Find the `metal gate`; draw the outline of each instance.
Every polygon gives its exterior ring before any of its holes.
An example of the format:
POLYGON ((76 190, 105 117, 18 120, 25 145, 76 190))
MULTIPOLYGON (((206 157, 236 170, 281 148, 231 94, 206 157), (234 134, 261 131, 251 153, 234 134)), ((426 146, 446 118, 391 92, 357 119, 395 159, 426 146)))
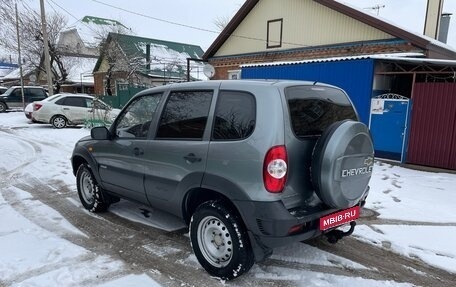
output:
POLYGON ((383 94, 371 99, 371 108, 369 125, 374 142, 375 154, 378 157, 390 159, 404 162, 406 158, 406 153, 408 134, 410 107, 410 101, 408 98, 395 94, 383 94))
POLYGON ((456 169, 456 83, 417 83, 414 85, 413 100, 413 107, 411 131, 407 162, 422 165, 451 169, 456 169))

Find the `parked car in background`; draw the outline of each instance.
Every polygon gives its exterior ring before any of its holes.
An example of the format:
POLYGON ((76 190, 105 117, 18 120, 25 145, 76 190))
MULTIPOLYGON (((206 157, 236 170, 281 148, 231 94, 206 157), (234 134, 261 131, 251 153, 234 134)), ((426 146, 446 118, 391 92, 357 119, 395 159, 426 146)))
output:
POLYGON ((88 121, 102 121, 108 123, 112 122, 120 111, 119 109, 113 109, 108 105, 92 96, 85 94, 81 94, 59 93, 46 100, 35 102, 33 104, 33 110, 31 118, 35 122, 48 123, 52 124, 55 128, 61 129, 69 125, 76 125, 83 124, 88 121))
MULTIPOLYGON (((21 88, 20 86, 12 86, 0 96, 0 112, 4 112, 9 109, 16 108, 23 108, 23 102, 21 88)), ((48 95, 44 88, 37 86, 24 86, 24 97, 25 105, 35 101, 40 101, 45 99, 48 95)))
MULTIPOLYGON (((31 103, 29 103, 24 110, 24 113, 27 119, 31 119, 33 123, 37 121, 33 119, 32 114, 34 110, 35 102, 31 103)), ((57 94, 52 96, 46 98, 40 102, 44 102, 52 100, 58 97, 60 97, 61 94, 57 94)))
POLYGON ((0 86, 0 95, 6 92, 8 88, 6 87, 0 86))

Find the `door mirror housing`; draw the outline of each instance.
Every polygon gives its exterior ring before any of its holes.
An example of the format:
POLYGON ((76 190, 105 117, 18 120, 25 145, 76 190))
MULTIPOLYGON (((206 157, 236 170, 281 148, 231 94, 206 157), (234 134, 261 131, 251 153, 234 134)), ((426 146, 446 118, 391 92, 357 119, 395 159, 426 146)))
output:
POLYGON ((111 137, 109 130, 104 126, 99 126, 101 127, 95 127, 91 129, 91 138, 97 140, 109 140, 111 137))

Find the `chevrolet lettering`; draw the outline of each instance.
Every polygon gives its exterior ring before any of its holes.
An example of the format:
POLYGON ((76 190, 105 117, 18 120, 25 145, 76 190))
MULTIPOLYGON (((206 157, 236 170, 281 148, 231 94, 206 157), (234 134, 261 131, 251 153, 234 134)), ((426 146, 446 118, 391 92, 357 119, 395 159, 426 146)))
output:
POLYGON ((364 167, 350 169, 346 169, 342 170, 342 178, 354 176, 358 175, 362 175, 371 174, 373 170, 373 165, 368 166, 364 167))

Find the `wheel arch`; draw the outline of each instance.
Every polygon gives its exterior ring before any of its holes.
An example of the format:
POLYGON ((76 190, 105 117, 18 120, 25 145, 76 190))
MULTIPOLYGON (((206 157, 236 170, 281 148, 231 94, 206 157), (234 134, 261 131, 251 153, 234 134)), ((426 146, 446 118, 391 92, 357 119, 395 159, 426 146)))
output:
POLYGON ((219 192, 210 189, 204 188, 194 188, 187 192, 183 201, 182 208, 182 213, 184 221, 189 225, 192 215, 198 207, 200 205, 205 202, 213 200, 219 200, 223 202, 229 209, 236 213, 243 222, 245 224, 240 212, 238 208, 232 200, 231 200, 225 195, 219 192))
POLYGON ((88 165, 92 172, 98 184, 102 187, 102 182, 98 172, 98 170, 96 162, 91 155, 87 150, 81 147, 77 147, 73 153, 71 160, 72 170, 73 168, 73 174, 76 176, 77 171, 80 165, 85 163, 88 165))

